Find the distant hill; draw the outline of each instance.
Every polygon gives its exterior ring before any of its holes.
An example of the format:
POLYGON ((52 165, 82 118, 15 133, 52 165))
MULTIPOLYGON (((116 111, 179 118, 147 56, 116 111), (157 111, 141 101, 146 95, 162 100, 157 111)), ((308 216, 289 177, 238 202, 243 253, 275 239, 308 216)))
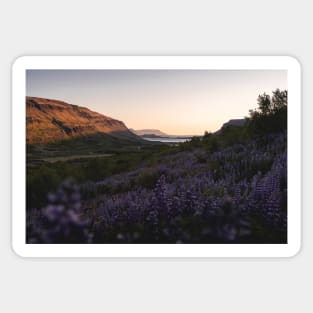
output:
POLYGON ((56 100, 33 97, 26 97, 26 141, 28 145, 33 147, 40 146, 37 150, 42 150, 42 147, 49 146, 49 152, 51 145, 58 145, 55 149, 56 153, 66 149, 69 152, 75 153, 79 150, 86 152, 102 152, 131 145, 135 146, 146 145, 147 142, 129 130, 123 122, 90 110, 87 108, 56 100))
POLYGON ((130 129, 130 131, 139 136, 148 136, 146 137, 153 135, 155 137, 167 137, 171 136, 157 129, 144 129, 138 130, 130 129))
POLYGON ((158 138, 162 137, 167 138, 189 138, 193 137, 195 135, 170 135, 163 132, 157 129, 146 129, 138 130, 130 129, 130 131, 137 135, 141 137, 150 138, 158 138))

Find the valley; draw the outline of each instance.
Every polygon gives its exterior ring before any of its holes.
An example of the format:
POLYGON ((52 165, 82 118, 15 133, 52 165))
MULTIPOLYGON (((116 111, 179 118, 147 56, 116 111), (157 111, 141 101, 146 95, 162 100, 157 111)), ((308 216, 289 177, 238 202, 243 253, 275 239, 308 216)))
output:
MULTIPOLYGON (((27 99, 28 106, 27 129, 27 202, 27 243, 34 243, 261 243, 287 243, 287 104, 285 100, 279 107, 273 107, 269 113, 262 113, 261 108, 251 113, 250 117, 243 120, 231 120, 225 123, 219 131, 191 138, 175 144, 148 141, 130 131, 124 123, 80 107, 38 98, 27 99)), ((176 139, 149 133, 150 139, 176 139)), ((278 91, 278 95, 285 99, 285 92, 278 91)))

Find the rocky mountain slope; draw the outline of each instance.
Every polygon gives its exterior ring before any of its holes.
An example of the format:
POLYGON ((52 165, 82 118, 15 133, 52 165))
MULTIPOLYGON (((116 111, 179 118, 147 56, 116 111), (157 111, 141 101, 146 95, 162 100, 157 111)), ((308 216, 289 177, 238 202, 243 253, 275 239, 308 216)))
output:
POLYGON ((246 120, 244 118, 242 119, 231 119, 227 122, 223 124, 222 129, 223 127, 232 126, 243 126, 245 124, 246 120))
POLYGON ((246 119, 230 119, 229 121, 224 123, 220 129, 213 133, 217 135, 221 134, 222 130, 223 129, 224 129, 230 126, 239 126, 239 127, 244 125, 246 123, 246 119))
POLYGON ((103 134, 123 139, 134 141, 140 141, 140 138, 128 130, 124 123, 117 120, 92 111, 86 108, 55 100, 32 97, 26 97, 26 126, 27 134, 26 139, 28 144, 42 144, 72 139, 78 137, 103 134))

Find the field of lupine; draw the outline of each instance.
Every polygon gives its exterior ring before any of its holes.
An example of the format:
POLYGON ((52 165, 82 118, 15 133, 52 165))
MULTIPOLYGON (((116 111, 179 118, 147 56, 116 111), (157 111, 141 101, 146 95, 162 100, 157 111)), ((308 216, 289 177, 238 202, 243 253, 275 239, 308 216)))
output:
POLYGON ((34 243, 214 243, 287 243, 287 137, 286 132, 268 134, 243 144, 234 144, 212 153, 201 147, 161 156, 156 160, 147 160, 134 170, 108 177, 100 181, 77 184, 69 178, 64 181, 56 192, 47 195, 47 204, 41 208, 28 208, 27 213, 27 243, 34 243))

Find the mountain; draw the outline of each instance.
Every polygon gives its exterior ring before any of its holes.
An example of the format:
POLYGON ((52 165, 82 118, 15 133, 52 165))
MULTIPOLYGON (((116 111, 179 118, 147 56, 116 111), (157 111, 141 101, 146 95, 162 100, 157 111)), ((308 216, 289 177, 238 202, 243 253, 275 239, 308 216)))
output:
POLYGON ((56 153, 60 154, 63 150, 69 153, 79 153, 78 150, 90 153, 95 152, 104 152, 111 151, 115 149, 122 149, 126 146, 135 146, 146 145, 147 142, 129 130, 123 122, 90 110, 87 108, 56 100, 33 97, 26 97, 26 141, 28 147, 32 147, 38 152, 45 148, 50 151, 52 145, 56 153))
POLYGON ((220 129, 213 134, 220 134, 223 128, 226 128, 230 126, 243 126, 245 124, 246 120, 247 119, 230 119, 229 121, 224 123, 220 129))
POLYGON ((144 129, 138 130, 130 129, 130 131, 139 136, 149 136, 153 135, 157 137, 168 137, 171 136, 157 129, 144 129))
POLYGON ((26 97, 26 117, 27 143, 32 144, 54 142, 60 140, 73 139, 71 138, 94 134, 109 134, 113 136, 118 136, 133 140, 139 140, 139 138, 129 131, 123 122, 117 120, 92 111, 84 107, 82 107, 55 100, 32 97, 26 97))
POLYGON ((223 127, 234 126, 243 126, 246 120, 244 119, 230 119, 229 121, 223 124, 222 129, 223 127))

